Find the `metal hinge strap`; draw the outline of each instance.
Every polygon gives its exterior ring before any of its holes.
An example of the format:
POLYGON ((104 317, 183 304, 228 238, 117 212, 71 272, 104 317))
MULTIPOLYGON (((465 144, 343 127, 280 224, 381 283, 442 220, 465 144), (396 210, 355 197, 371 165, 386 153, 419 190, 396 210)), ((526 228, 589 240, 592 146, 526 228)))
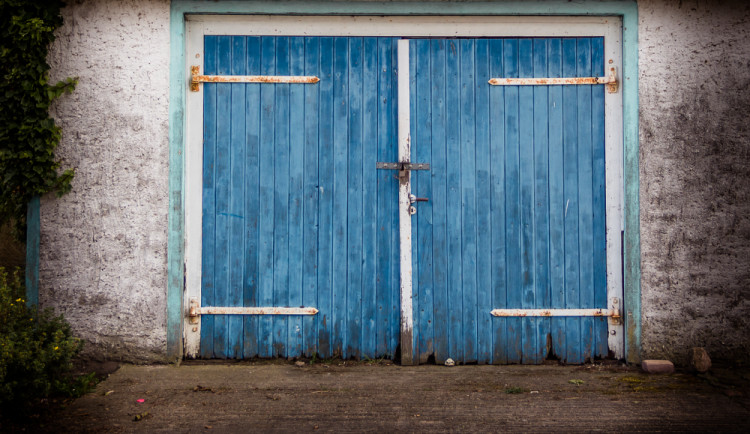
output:
POLYGON ((606 317, 610 320, 612 324, 620 324, 622 320, 621 313, 619 306, 619 300, 613 298, 611 302, 612 307, 608 309, 604 308, 584 309, 495 309, 490 312, 492 316, 499 317, 606 317))
POLYGON ((319 82, 320 78, 316 76, 283 76, 261 75, 251 75, 247 76, 241 75, 200 75, 200 66, 192 66, 191 70, 190 91, 197 92, 200 88, 200 83, 269 83, 273 84, 277 83, 296 84, 313 84, 319 82))
POLYGON ((213 307, 201 307, 197 298, 191 298, 190 303, 189 311, 188 315, 192 323, 196 323, 198 319, 201 315, 314 315, 318 313, 318 309, 311 307, 213 307))
POLYGON ((618 89, 618 81, 616 75, 616 68, 611 66, 609 75, 605 77, 579 77, 557 78, 493 78, 489 80, 489 84, 494 85, 513 85, 517 86, 540 85, 593 85, 602 84, 607 85, 607 89, 609 93, 616 93, 618 89))
POLYGON ((619 311, 615 312, 610 309, 495 309, 490 312, 493 316, 500 317, 590 317, 610 317, 619 316, 619 311))

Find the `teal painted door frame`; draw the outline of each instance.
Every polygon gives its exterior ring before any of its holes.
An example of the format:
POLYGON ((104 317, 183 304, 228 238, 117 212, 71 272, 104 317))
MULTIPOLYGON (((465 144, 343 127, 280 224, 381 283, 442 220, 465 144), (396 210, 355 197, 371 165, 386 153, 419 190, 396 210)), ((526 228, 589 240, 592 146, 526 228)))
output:
MULTIPOLYGON (((624 240, 624 296, 626 335, 625 340, 627 361, 640 362, 640 249, 638 179, 637 8, 636 1, 585 1, 574 4, 564 1, 487 2, 466 3, 398 2, 384 4, 379 2, 267 2, 249 1, 211 2, 174 0, 171 4, 170 77, 170 193, 168 252, 167 322, 167 352, 170 359, 179 361, 183 354, 183 304, 185 249, 184 147, 185 141, 185 93, 187 89, 185 67, 185 14, 360 15, 550 15, 568 16, 583 15, 621 16, 623 21, 623 64, 622 68, 624 180, 625 227, 624 240)), ((30 240, 34 239, 34 228, 30 228, 30 240)), ((40 231, 36 228, 36 240, 40 231)), ((38 292, 38 287, 30 289, 38 292)), ((34 244, 29 245, 33 252, 34 244)))

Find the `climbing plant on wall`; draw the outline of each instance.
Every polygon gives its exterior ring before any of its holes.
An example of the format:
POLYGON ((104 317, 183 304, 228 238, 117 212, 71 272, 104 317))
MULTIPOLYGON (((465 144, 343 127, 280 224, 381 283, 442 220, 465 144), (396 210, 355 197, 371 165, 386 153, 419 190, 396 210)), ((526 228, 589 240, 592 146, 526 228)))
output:
POLYGON ((53 85, 48 84, 49 66, 46 59, 50 45, 55 39, 54 32, 63 22, 60 10, 65 5, 62 1, 0 0, 0 225, 13 222, 17 238, 24 240, 25 234, 27 205, 32 198, 50 192, 62 195, 70 191, 74 173, 71 168, 60 172, 60 164, 53 153, 61 138, 61 131, 49 114, 49 105, 59 96, 74 89, 77 80, 69 78, 53 85))

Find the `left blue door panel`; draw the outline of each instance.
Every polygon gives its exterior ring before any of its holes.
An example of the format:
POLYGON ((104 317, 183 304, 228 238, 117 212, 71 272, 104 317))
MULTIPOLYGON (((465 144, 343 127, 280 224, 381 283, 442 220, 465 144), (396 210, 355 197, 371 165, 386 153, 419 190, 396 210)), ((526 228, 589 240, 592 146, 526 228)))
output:
POLYGON ((319 356, 366 357, 394 356, 399 336, 399 294, 397 196, 398 181, 391 172, 374 170, 376 161, 396 161, 396 40, 391 38, 336 38, 205 36, 204 65, 206 75, 314 75, 321 78, 318 84, 267 84, 205 83, 204 91, 202 306, 316 307, 320 312, 314 316, 260 316, 204 315, 201 321, 201 358, 230 358, 319 356))

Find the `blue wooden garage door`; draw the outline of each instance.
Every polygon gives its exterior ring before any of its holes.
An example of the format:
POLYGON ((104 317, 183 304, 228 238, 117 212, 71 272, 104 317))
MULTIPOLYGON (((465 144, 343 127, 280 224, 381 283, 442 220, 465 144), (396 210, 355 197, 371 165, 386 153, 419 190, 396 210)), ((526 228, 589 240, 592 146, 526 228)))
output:
POLYGON ((416 171, 411 191, 431 201, 419 204, 413 229, 415 355, 423 363, 432 357, 439 363, 450 357, 463 363, 539 363, 549 356, 576 363, 607 354, 607 324, 604 318, 492 318, 490 311, 496 308, 606 308, 605 174, 604 159, 604 86, 489 86, 490 77, 587 77, 604 75, 603 38, 573 38, 569 39, 493 39, 415 40, 410 43, 412 161, 431 164, 431 172, 416 171))
POLYGON ((376 161, 396 161, 396 40, 387 38, 331 38, 206 36, 205 41, 205 74, 230 75, 314 75, 321 78, 318 84, 204 84, 204 118, 202 306, 316 307, 320 312, 313 316, 270 316, 206 315, 202 318, 200 356, 222 358, 320 356, 367 357, 394 356, 399 336, 399 292, 397 198, 398 182, 390 172, 375 170, 376 161))
MULTIPOLYGON (((205 84, 204 103, 203 236, 202 306, 310 306, 319 309, 317 316, 203 316, 200 356, 222 358, 320 356, 366 357, 395 356, 399 342, 399 261, 396 172, 375 170, 375 163, 397 160, 396 39, 388 38, 209 37, 205 37, 205 73, 228 75, 317 75, 318 84, 205 84)), ((412 162, 431 163, 431 170, 412 173, 412 192, 431 201, 417 205, 412 237, 413 260, 414 352, 420 362, 451 358, 464 363, 538 363, 551 356, 573 363, 607 354, 607 323, 601 318, 493 318, 489 312, 496 308, 606 308, 604 153, 604 86, 492 87, 487 82, 492 77, 569 77, 602 75, 604 63, 602 38, 564 39, 425 39, 410 41, 412 162)))

